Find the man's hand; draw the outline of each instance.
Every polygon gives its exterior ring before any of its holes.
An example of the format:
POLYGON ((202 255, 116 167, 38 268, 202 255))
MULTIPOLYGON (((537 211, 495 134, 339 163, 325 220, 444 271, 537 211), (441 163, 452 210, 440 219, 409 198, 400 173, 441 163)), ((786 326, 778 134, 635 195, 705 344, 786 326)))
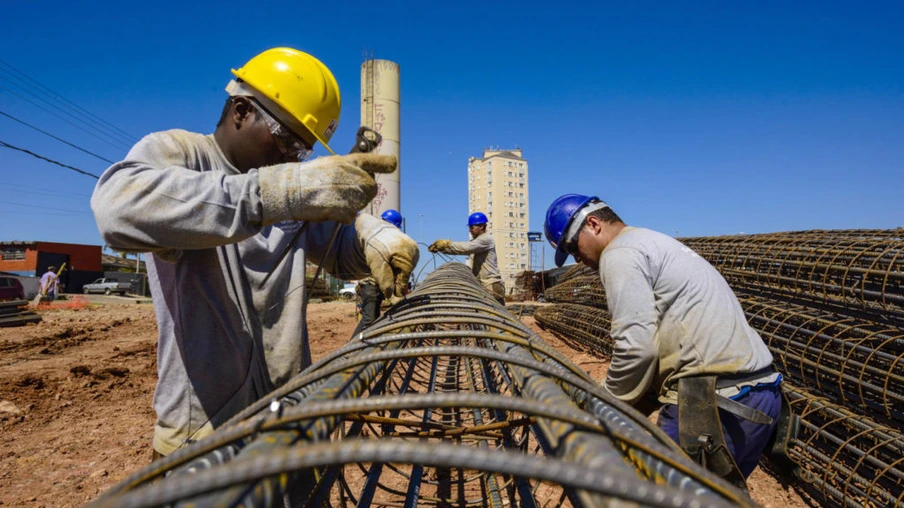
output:
POLYGON ((432 253, 442 252, 446 252, 451 246, 451 240, 447 239, 441 239, 432 243, 427 249, 432 253))
POLYGON ((333 220, 348 224, 354 220, 357 213, 373 199, 377 191, 377 185, 374 179, 375 173, 391 173, 397 169, 397 157, 365 153, 356 153, 351 155, 321 157, 305 163, 288 163, 262 168, 258 171, 263 209, 263 223, 268 224, 288 220, 322 221, 333 220))
POLYGON ((419 259, 419 250, 415 241, 406 235, 393 225, 367 214, 360 214, 355 222, 355 228, 359 239, 362 243, 366 260, 371 271, 371 275, 376 281, 385 297, 402 296, 404 291, 407 287, 408 280, 419 259))

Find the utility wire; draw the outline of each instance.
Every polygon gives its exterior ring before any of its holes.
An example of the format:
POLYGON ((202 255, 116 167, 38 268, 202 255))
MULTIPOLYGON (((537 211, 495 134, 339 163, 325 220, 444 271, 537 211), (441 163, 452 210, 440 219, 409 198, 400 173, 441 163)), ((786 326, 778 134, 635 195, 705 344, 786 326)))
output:
POLYGON ((61 196, 83 198, 91 198, 91 193, 83 193, 61 192, 51 191, 39 188, 6 183, 4 182, 0 182, 0 187, 5 187, 12 188, 17 193, 38 194, 52 196, 61 196))
POLYGON ((39 128, 13 116, 0 110, 0 115, 4 116, 10 119, 44 134, 50 137, 85 153, 93 156, 110 164, 114 164, 115 162, 88 150, 56 136, 39 128))
POLYGON ((133 144, 138 140, 135 136, 128 133, 122 129, 108 122, 64 97, 5 61, 0 58, 0 64, 10 69, 15 73, 40 88, 44 90, 49 94, 58 98, 58 99, 91 118, 97 123, 123 136, 129 144, 133 144))
POLYGON ((30 151, 7 143, 0 140, 0 146, 23 152, 56 165, 73 170, 79 173, 98 179, 100 178, 99 176, 78 168, 53 160, 30 151))
POLYGON ((49 210, 72 213, 76 213, 91 214, 92 212, 88 211, 67 209, 26 204, 0 200, 0 204, 4 204, 34 208, 44 209, 49 210))
MULTIPOLYGON (((54 112, 44 107, 30 99, 5 86, 0 85, 0 90, 5 90, 14 95, 28 102, 38 108, 77 128, 90 135, 118 149, 124 149, 128 150, 130 147, 119 141, 111 138, 104 138, 99 136, 93 132, 85 130, 83 126, 78 125, 54 112), (119 143, 119 146, 113 143, 119 143)), ((1 75, 0 79, 4 79, 1 75)), ((67 114, 72 115, 67 112, 67 114)))

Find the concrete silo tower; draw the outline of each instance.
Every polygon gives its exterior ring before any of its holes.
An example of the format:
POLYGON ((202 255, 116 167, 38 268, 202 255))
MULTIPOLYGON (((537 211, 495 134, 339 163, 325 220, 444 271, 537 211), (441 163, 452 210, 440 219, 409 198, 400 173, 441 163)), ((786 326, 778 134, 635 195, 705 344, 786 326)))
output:
MULTIPOLYGON (((389 60, 371 59, 362 63, 361 76, 361 124, 373 129, 382 135, 382 142, 374 152, 380 154, 400 156, 400 68, 398 64, 389 60)), ((393 174, 379 174, 375 177, 379 188, 377 195, 365 211, 377 216, 387 209, 395 209, 401 212, 400 201, 400 187, 401 167, 393 174)))

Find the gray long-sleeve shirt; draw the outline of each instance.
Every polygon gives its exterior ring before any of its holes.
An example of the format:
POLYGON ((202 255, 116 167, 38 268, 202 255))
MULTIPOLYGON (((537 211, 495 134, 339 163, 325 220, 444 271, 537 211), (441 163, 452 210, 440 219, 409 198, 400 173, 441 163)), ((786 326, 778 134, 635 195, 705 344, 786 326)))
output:
POLYGON ((490 233, 484 232, 483 234, 467 242, 452 242, 446 252, 452 254, 470 254, 469 264, 474 274, 481 282, 486 287, 502 280, 498 266, 494 239, 490 233))
POLYGON ((124 161, 112 165, 99 180, 91 202, 100 231, 106 243, 118 250, 151 253, 147 260, 148 277, 158 323, 158 383, 153 402, 157 413, 154 447, 166 455, 189 440, 198 439, 305 368, 311 361, 305 318, 305 263, 308 253, 314 263, 325 257, 324 269, 343 278, 357 278, 369 273, 360 243, 352 226, 343 226, 330 252, 325 253, 335 223, 310 223, 292 251, 275 267, 277 260, 302 224, 291 221, 264 227, 258 170, 242 174, 223 155, 213 136, 172 130, 148 135, 133 147, 124 161), (262 279, 273 269, 266 283, 262 279))
MULTIPOLYGON (((613 356, 604 385, 616 396, 629 402, 635 402, 651 387, 657 391, 661 402, 677 403, 677 379, 704 374, 735 374, 755 372, 771 365, 772 356, 762 339, 748 324, 744 313, 734 293, 719 272, 695 252, 669 236, 643 228, 625 227, 606 247, 600 258, 599 269, 612 319, 611 336, 614 341, 613 356)), ((728 397, 736 394, 740 386, 775 380, 778 374, 772 373, 763 377, 721 389, 719 393, 728 397)))

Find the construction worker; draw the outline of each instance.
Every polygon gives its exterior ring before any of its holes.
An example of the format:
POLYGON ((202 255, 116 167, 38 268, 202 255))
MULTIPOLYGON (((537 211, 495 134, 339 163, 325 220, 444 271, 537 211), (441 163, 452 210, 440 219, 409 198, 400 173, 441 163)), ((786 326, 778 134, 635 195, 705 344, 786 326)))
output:
POLYGON ((51 265, 47 267, 47 271, 42 276, 40 280, 40 290, 43 295, 42 300, 52 303, 55 299, 56 294, 59 290, 59 282, 57 274, 55 273, 56 267, 51 265))
POLYGON ((157 417, 153 446, 163 456, 209 433, 232 416, 300 372, 312 362, 306 327, 305 261, 322 262, 324 270, 344 280, 372 275, 387 296, 404 286, 419 256, 415 241, 371 215, 357 213, 377 194, 373 172, 392 172, 397 165, 396 157, 367 154, 322 157, 303 163, 318 141, 332 154, 329 142, 338 124, 340 105, 339 87, 328 67, 312 56, 289 47, 264 51, 233 72, 235 78, 226 88, 229 95, 213 135, 174 130, 153 133, 140 140, 123 159, 106 170, 96 186, 91 203, 103 240, 118 251, 148 252, 148 276, 159 329, 158 382, 154 398, 157 417))
POLYGON ((439 252, 447 254, 470 254, 468 264, 485 289, 490 292, 500 304, 505 305, 504 296, 505 292, 498 266, 494 238, 487 232, 488 218, 483 212, 474 212, 468 216, 468 227, 471 240, 467 242, 456 242, 446 239, 435 240, 427 249, 433 253, 439 252))
MULTIPOLYGON (((368 277, 358 282, 356 290, 361 300, 361 318, 356 328, 353 333, 353 337, 380 317, 380 308, 384 300, 383 294, 372 277, 368 277)), ((393 209, 388 209, 381 214, 382 220, 400 229, 402 225, 402 217, 398 211, 393 209)))
POLYGON ((599 272, 611 317, 612 359, 603 386, 617 398, 635 405, 651 390, 662 404, 657 424, 690 455, 741 488, 755 467, 775 427, 781 406, 780 375, 772 368, 772 356, 760 336, 749 326, 736 296, 720 273, 696 253, 673 238, 651 230, 627 226, 610 206, 595 197, 567 193, 554 201, 546 213, 545 235, 555 250, 555 264, 561 267, 569 255, 599 272))

